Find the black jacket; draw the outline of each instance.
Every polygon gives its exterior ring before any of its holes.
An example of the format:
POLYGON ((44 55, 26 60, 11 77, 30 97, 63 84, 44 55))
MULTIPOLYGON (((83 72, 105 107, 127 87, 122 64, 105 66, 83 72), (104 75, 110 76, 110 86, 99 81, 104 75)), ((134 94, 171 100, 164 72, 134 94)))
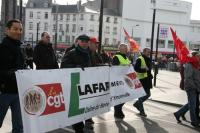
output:
POLYGON ((152 81, 153 77, 150 70, 151 70, 151 62, 150 58, 145 56, 146 55, 142 55, 148 68, 148 70, 144 69, 141 68, 141 60, 139 57, 136 61, 136 63, 134 67, 134 68, 136 72, 143 73, 147 72, 147 78, 141 79, 140 80, 144 88, 144 89, 148 89, 152 88, 152 81))
POLYGON ((91 60, 89 54, 89 50, 87 49, 83 49, 79 46, 77 46, 77 47, 66 53, 63 58, 61 64, 61 68, 74 68, 78 67, 82 68, 87 67, 91 67, 92 63, 91 65, 91 60))
POLYGON ((103 60, 101 56, 96 52, 94 52, 90 51, 89 54, 91 59, 91 63, 93 67, 96 66, 104 66, 105 64, 104 65, 103 60))
POLYGON ((34 49, 33 60, 36 65, 36 69, 55 69, 59 68, 56 58, 54 51, 51 44, 45 44, 41 41, 40 40, 39 45, 38 43, 34 49))
POLYGON ((17 85, 16 81, 15 72, 16 71, 19 69, 24 69, 25 67, 24 56, 20 47, 21 43, 20 41, 11 39, 12 38, 8 37, 9 36, 5 37, 0 45, 0 64, 1 62, 0 69, 0 92, 3 93, 18 93, 17 85))

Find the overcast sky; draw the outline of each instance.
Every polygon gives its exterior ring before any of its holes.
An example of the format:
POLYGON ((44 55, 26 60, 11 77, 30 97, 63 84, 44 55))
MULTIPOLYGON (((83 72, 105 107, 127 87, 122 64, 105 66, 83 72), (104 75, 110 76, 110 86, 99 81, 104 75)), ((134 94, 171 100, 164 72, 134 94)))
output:
MULTIPOLYGON (((199 16, 200 8, 200 0, 181 0, 183 1, 187 1, 192 2, 192 10, 191 19, 196 20, 200 20, 200 14, 199 16)), ((74 4, 77 3, 78 0, 56 0, 57 3, 62 4, 68 4, 66 3, 70 4, 74 4)), ((82 0, 83 3, 87 1, 88 0, 82 0)), ((22 1, 26 2, 29 0, 24 0, 22 1)), ((0 0, 0 4, 1 4, 1 0, 0 0)))

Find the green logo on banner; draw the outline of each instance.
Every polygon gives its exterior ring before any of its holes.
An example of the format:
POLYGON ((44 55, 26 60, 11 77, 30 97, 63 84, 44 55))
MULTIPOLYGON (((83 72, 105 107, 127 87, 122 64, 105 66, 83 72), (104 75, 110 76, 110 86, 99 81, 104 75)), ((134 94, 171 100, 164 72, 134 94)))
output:
POLYGON ((78 115, 83 114, 85 110, 85 108, 79 108, 79 94, 77 88, 77 86, 80 82, 80 73, 72 73, 71 76, 71 88, 70 101, 69 112, 68 117, 70 117, 78 115))

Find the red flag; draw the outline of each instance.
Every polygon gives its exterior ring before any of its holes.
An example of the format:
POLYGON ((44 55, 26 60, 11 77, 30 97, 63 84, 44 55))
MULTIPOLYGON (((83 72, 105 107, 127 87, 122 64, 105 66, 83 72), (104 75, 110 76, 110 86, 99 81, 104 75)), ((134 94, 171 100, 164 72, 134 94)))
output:
POLYGON ((174 48, 175 46, 177 56, 181 64, 182 62, 182 64, 188 62, 189 60, 189 56, 188 58, 189 51, 186 47, 186 46, 178 37, 172 28, 170 26, 170 28, 172 35, 174 43, 174 48))
POLYGON ((123 27, 124 31, 124 32, 128 41, 130 46, 130 50, 135 52, 139 52, 139 48, 140 50, 139 46, 135 40, 131 38, 125 29, 123 27))

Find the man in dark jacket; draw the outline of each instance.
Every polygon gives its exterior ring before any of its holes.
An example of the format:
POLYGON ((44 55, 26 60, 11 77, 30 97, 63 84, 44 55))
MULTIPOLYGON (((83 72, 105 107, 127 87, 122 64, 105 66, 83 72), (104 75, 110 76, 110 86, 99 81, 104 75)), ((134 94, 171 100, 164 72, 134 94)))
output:
POLYGON ((18 69, 23 69, 25 68, 24 57, 23 55, 20 47, 21 43, 20 41, 22 33, 22 25, 20 21, 18 20, 11 20, 7 23, 6 28, 6 37, 5 37, 0 45, 0 63, 1 61, 0 70, 0 129, 8 109, 10 107, 12 115, 12 133, 22 133, 23 131, 23 127, 19 100, 18 91, 16 80, 15 73, 18 69))
POLYGON ((27 44, 26 49, 25 47, 26 60, 27 68, 29 66, 32 70, 33 68, 33 49, 30 44, 27 44))
POLYGON ((33 59, 36 66, 36 69, 55 69, 59 68, 56 58, 54 51, 52 47, 52 44, 50 42, 50 37, 48 33, 47 32, 43 32, 41 35, 41 39, 34 49, 34 54, 33 59))
POLYGON ((141 54, 136 61, 136 63, 134 67, 135 71, 137 72, 137 76, 141 83, 146 93, 146 96, 144 96, 138 99, 134 105, 140 112, 140 115, 145 117, 147 116, 144 110, 143 103, 145 101, 149 98, 151 94, 150 92, 150 88, 152 88, 152 79, 153 77, 150 70, 151 70, 151 62, 150 57, 149 59, 150 53, 151 53, 149 48, 144 48, 142 56, 141 54))
MULTIPOLYGON (((127 55, 128 51, 128 47, 127 44, 123 44, 123 43, 119 45, 119 51, 121 52, 115 54, 117 55, 114 56, 112 64, 115 65, 130 65, 131 63, 132 62, 128 59, 127 55)), ((125 103, 114 106, 114 117, 116 118, 123 119, 125 116, 122 110, 122 108, 124 104, 125 103)))
MULTIPOLYGON (((61 64, 61 68, 80 68, 84 69, 84 67, 89 67, 91 66, 91 62, 89 52, 88 45, 90 44, 88 43, 90 39, 89 37, 85 35, 82 35, 77 38, 78 40, 77 44, 79 44, 75 48, 65 54, 62 60, 61 64)), ((78 122, 80 123, 73 124, 72 126, 75 131, 75 133, 83 133, 84 123, 82 122, 78 122)))

